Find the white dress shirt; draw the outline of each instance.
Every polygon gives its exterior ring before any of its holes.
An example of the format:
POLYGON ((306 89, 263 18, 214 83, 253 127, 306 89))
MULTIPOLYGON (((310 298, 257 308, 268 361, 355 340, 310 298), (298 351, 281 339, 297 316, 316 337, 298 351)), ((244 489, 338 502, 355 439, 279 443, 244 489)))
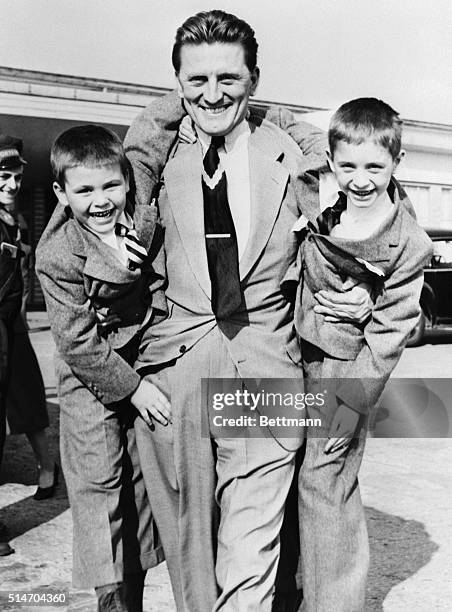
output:
MULTIPOLYGON (((226 172, 228 201, 236 232, 239 260, 244 253, 250 232, 251 214, 251 206, 249 160, 248 147, 250 131, 248 122, 244 120, 225 136, 225 147, 219 149, 220 166, 226 172)), ((202 134, 198 134, 202 147, 204 156, 210 145, 210 138, 202 134)))

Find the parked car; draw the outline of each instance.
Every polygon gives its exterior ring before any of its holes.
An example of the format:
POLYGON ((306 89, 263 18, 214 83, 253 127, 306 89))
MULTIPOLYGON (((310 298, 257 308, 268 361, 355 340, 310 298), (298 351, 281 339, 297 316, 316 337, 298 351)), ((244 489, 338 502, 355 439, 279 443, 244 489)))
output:
POLYGON ((450 335, 452 331, 452 229, 426 228, 427 232, 434 243, 434 253, 430 262, 424 269, 424 283, 420 300, 421 312, 419 320, 406 346, 417 346, 423 343, 426 335, 430 330, 447 331, 450 335))

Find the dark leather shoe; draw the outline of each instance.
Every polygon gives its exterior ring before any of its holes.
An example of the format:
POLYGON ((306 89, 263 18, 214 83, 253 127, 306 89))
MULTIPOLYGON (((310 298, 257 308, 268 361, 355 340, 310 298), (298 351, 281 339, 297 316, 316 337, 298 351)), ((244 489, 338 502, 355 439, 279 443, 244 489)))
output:
POLYGON ((48 487, 38 487, 35 494, 34 493, 33 499, 38 500, 38 501, 47 499, 53 497, 56 488, 58 484, 59 476, 59 467, 56 462, 54 465, 54 476, 52 485, 48 487))

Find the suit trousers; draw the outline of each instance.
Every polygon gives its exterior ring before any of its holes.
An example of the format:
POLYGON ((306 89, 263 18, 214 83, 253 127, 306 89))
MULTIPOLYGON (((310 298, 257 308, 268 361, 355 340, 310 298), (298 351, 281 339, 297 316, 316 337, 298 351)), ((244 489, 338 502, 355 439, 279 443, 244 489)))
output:
MULTIPOLYGON (((300 452, 304 453, 298 475, 298 500, 300 543, 300 562, 299 569, 303 591, 303 602, 301 610, 305 612, 363 612, 364 606, 366 581, 369 563, 369 549, 366 522, 359 490, 358 475, 364 451, 367 428, 364 423, 358 437, 352 439, 348 447, 328 454, 324 452, 329 427, 307 430, 306 447, 300 452)), ((310 379, 342 378, 350 363, 331 358, 310 343, 304 342, 302 347, 306 391, 310 391, 310 379)), ((309 418, 322 418, 326 423, 332 416, 323 414, 321 407, 309 408, 309 418)))
POLYGON ((65 362, 57 360, 57 369, 60 391, 60 444, 61 458, 73 520, 73 584, 79 588, 95 587, 123 581, 124 574, 137 573, 154 566, 163 560, 163 551, 159 542, 140 468, 135 439, 133 423, 135 411, 132 405, 126 402, 104 405, 74 376, 65 362))
POLYGON ((139 372, 161 389, 171 400, 173 425, 164 427, 156 423, 152 432, 140 418, 136 420, 136 437, 146 484, 167 560, 178 612, 233 612, 270 611, 279 553, 279 534, 283 518, 285 501, 293 475, 295 452, 286 450, 272 438, 208 438, 207 395, 201 391, 201 378, 240 378, 227 349, 227 344, 219 329, 215 328, 179 359, 163 365, 150 367, 139 372))

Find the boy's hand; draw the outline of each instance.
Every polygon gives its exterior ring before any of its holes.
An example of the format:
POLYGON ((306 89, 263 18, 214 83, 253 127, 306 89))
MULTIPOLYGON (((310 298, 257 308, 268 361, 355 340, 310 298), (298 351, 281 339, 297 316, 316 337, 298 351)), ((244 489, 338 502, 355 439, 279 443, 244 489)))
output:
POLYGON ((146 423, 153 429, 152 417, 160 423, 165 426, 171 422, 171 409, 169 401, 161 391, 153 384, 145 380, 141 380, 140 384, 130 398, 132 403, 138 411, 146 423))
POLYGON ((344 404, 341 404, 334 415, 328 434, 329 438, 325 446, 324 451, 326 453, 331 453, 341 449, 346 449, 357 432, 360 418, 360 414, 356 412, 344 404))
POLYGON ((370 286, 364 282, 355 284, 353 280, 349 278, 345 282, 343 286, 343 292, 339 293, 335 292, 322 290, 314 295, 319 304, 313 307, 316 312, 325 316, 325 321, 332 322, 354 322, 361 323, 365 321, 371 313, 372 303, 370 286))
POLYGON ((191 119, 187 114, 182 120, 179 127, 178 137, 180 142, 188 144, 194 144, 197 140, 197 136, 193 128, 191 119))

